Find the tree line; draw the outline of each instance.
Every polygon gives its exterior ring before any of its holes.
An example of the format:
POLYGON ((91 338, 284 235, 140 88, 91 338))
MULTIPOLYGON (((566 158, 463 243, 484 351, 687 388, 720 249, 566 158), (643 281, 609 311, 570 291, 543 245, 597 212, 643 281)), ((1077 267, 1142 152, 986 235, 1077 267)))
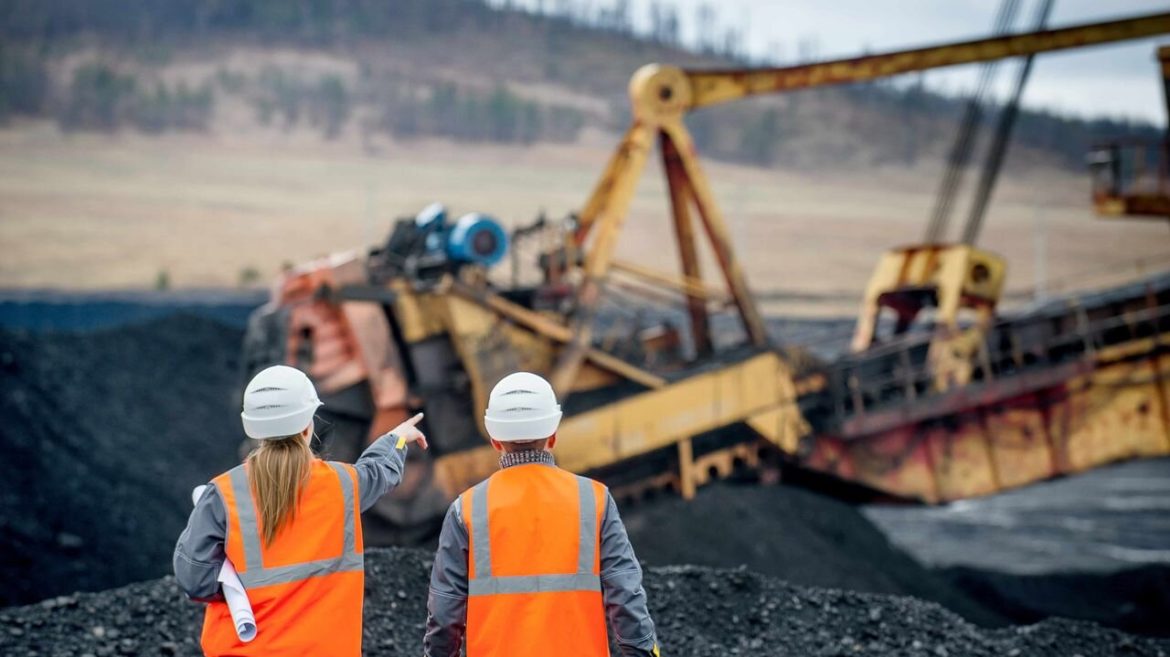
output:
POLYGON ((651 0, 647 10, 648 28, 636 31, 630 0, 615 0, 610 4, 584 0, 538 0, 534 5, 505 0, 165 0, 0 0, 0 35, 12 39, 49 41, 81 34, 94 34, 121 39, 145 40, 235 32, 318 45, 341 44, 353 37, 452 33, 466 28, 486 30, 516 19, 540 23, 544 29, 580 29, 628 35, 659 44, 686 47, 697 52, 736 58, 745 57, 746 28, 727 27, 720 22, 716 1, 699 2, 691 17, 681 16, 676 6, 664 0, 651 0), (692 43, 683 44, 683 24, 689 20, 695 37, 692 43))
MULTIPOLYGON (((701 2, 686 16, 665 0, 649 2, 643 28, 637 31, 629 0, 602 3, 585 0, 541 0, 523 3, 507 0, 283 0, 0 0, 0 122, 17 115, 52 116, 68 130, 204 131, 212 124, 216 107, 229 99, 242 99, 254 109, 257 123, 286 129, 311 128, 330 138, 340 135, 360 115, 373 114, 374 122, 362 128, 383 131, 401 138, 432 135, 468 141, 522 143, 574 140, 588 119, 579 109, 523 97, 498 80, 472 85, 432 79, 390 80, 268 68, 253 76, 225 70, 206 80, 167 82, 145 65, 129 68, 98 60, 76 68, 54 89, 48 70, 53 57, 87 38, 128 47, 182 48, 211 39, 296 45, 352 53, 362 40, 413 43, 428 39, 455 39, 463 31, 532 35, 542 45, 543 76, 548 81, 576 86, 583 67, 562 49, 568 39, 598 32, 623 36, 594 43, 595 48, 624 48, 640 55, 648 44, 702 53, 713 63, 746 60, 744 31, 723 27, 715 2, 701 2), (683 31, 695 36, 683 45, 683 31)), ((963 101, 930 91, 913 77, 910 84, 889 81, 787 94, 780 103, 742 103, 689 117, 698 148, 715 157, 764 165, 857 159, 854 150, 882 144, 881 161, 912 164, 944 142, 963 101)), ((1125 121, 1072 119, 1052 113, 1025 110, 1019 115, 1015 142, 1056 154, 1070 167, 1082 167, 1084 150, 1095 140, 1119 135, 1160 136, 1154 127, 1125 121)), ((628 120, 626 101, 615 92, 608 127, 622 129, 628 120)), ((815 42, 805 40, 796 49, 800 60, 816 58, 815 42)))

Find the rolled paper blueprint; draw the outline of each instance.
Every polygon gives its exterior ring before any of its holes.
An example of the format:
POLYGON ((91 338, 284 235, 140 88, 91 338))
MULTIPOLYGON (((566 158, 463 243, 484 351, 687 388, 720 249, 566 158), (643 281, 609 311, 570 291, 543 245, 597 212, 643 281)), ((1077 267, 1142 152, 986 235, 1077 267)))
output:
MULTIPOLYGON (((231 561, 226 558, 217 578, 220 583, 227 604, 238 636, 242 642, 249 642, 253 640, 258 632, 253 611, 245 590, 231 561)), ((193 504, 197 502, 204 492, 206 485, 200 485, 193 490, 192 497, 193 504)))

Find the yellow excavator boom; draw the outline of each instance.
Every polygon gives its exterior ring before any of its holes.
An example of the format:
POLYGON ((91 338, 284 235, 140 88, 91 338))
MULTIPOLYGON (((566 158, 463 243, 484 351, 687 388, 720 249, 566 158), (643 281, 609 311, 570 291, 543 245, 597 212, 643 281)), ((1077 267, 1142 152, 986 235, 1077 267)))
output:
POLYGON ((905 73, 1083 47, 1156 36, 1170 32, 1170 12, 1113 21, 961 42, 890 53, 864 56, 795 66, 745 70, 684 71, 691 88, 688 110, 731 101, 750 96, 838 84, 862 82, 905 73))

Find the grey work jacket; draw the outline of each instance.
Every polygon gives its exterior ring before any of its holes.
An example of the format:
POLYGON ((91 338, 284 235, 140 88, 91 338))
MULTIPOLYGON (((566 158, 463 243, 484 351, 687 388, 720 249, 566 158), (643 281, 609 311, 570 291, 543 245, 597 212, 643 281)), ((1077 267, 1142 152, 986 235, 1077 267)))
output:
MULTIPOLYGON (((217 578, 225 559, 226 513, 222 499, 213 485, 209 485, 197 502, 186 527, 178 539, 173 556, 173 567, 178 584, 192 600, 207 602, 223 599, 217 578)), ((398 438, 390 433, 378 439, 365 450, 354 465, 357 477, 360 507, 363 512, 371 507, 384 495, 398 485, 401 480, 407 446, 396 448, 398 438)))
MULTIPOLYGON (((600 576, 605 612, 621 653, 625 657, 651 657, 657 655, 657 639, 653 622, 648 611, 646 595, 642 585, 642 572, 613 499, 607 490, 607 501, 600 532, 600 576)), ((432 569, 423 655, 427 657, 458 657, 465 635, 468 582, 468 560, 469 540, 460 502, 457 498, 448 509, 442 526, 437 553, 432 569)))

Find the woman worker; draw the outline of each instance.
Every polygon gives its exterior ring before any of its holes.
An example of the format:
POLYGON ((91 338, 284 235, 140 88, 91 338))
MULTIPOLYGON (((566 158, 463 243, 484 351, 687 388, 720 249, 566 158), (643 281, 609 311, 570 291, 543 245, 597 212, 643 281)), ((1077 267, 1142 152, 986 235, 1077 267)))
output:
POLYGON ((310 449, 315 409, 322 405, 309 378, 297 369, 275 365, 257 373, 244 391, 242 419, 246 435, 261 442, 243 464, 213 479, 198 501, 176 546, 173 563, 177 582, 192 600, 207 602, 201 644, 208 657, 227 655, 296 655, 361 657, 364 584, 362 527, 358 516, 401 481, 407 444, 417 441, 425 450, 426 438, 415 426, 423 417, 421 412, 372 443, 354 465, 318 460, 310 449), (252 606, 258 630, 254 641, 241 643, 216 579, 226 557, 235 566, 252 606))

